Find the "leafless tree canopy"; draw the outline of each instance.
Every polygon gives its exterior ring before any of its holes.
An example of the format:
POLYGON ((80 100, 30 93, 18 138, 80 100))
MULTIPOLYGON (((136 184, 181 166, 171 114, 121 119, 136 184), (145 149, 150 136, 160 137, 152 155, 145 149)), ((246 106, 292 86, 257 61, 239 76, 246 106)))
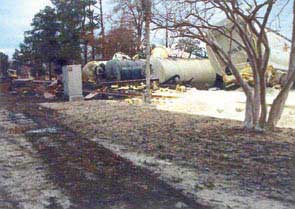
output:
MULTIPOLYGON (((268 113, 266 105, 266 75, 270 54, 269 40, 267 36, 268 26, 273 8, 276 7, 284 8, 285 4, 281 5, 282 1, 274 0, 178 0, 169 0, 174 6, 174 12, 165 17, 165 12, 161 16, 165 21, 157 21, 159 27, 166 28, 177 33, 177 36, 198 39, 206 43, 208 47, 216 54, 218 60, 231 70, 237 81, 245 92, 247 98, 245 122, 245 126, 248 128, 262 129, 266 125, 268 113), (244 50, 248 58, 248 62, 253 72, 254 84, 252 87, 245 81, 234 63, 233 56, 236 50, 244 50), (221 36, 229 41, 229 46, 225 48, 221 46, 216 39, 215 36, 221 36), (226 19, 226 24, 220 21, 226 19)), ((281 115, 271 111, 269 118, 268 125, 274 126, 281 115)))

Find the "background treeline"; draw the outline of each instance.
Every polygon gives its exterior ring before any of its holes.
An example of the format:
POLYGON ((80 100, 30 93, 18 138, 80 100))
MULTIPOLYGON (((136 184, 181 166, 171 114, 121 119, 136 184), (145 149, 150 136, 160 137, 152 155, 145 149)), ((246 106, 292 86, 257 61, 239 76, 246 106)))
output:
POLYGON ((132 56, 135 54, 141 45, 143 29, 143 17, 139 17, 141 13, 140 1, 134 0, 135 1, 116 0, 112 1, 114 7, 112 16, 104 15, 104 10, 102 0, 51 0, 53 6, 47 6, 36 14, 33 19, 31 25, 31 30, 25 32, 23 41, 13 55, 13 59, 12 68, 19 70, 24 66, 30 67, 34 76, 48 74, 50 78, 56 65, 67 64, 84 64, 92 60, 101 60, 110 59, 115 52, 122 52, 132 56), (113 26, 106 31, 106 24, 113 26), (136 21, 140 18, 140 22, 136 21))

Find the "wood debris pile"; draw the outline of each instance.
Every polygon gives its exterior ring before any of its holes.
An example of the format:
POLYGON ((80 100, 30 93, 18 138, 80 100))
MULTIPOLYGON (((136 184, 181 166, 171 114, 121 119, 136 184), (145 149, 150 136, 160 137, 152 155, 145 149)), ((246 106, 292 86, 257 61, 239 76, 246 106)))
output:
POLYGON ((62 84, 60 83, 56 80, 51 81, 47 80, 42 80, 22 79, 14 79, 16 80, 12 80, 10 87, 10 92, 15 94, 26 95, 31 95, 36 96, 43 97, 47 99, 53 99, 59 96, 62 96, 63 93, 62 84))

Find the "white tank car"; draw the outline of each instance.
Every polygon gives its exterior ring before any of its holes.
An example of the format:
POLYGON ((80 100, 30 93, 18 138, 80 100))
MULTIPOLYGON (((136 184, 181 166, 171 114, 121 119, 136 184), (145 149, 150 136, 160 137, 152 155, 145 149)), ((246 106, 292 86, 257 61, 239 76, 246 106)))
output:
POLYGON ((151 58, 152 72, 152 76, 159 79, 160 83, 165 83, 173 77, 177 78, 179 82, 184 82, 189 81, 192 85, 197 87, 208 88, 214 85, 216 78, 216 73, 209 60, 207 59, 173 59, 151 58))
MULTIPOLYGON (((282 71, 286 71, 288 70, 290 50, 291 48, 291 43, 288 39, 276 32, 270 29, 266 29, 268 39, 271 52, 270 53, 269 65, 271 65, 275 70, 282 71)), ((240 69, 244 68, 247 64, 248 60, 248 57, 245 51, 241 49, 242 48, 232 41, 232 59, 235 65, 240 69)), ((212 65, 218 74, 222 76, 225 71, 226 67, 218 58, 212 49, 208 45, 207 47, 208 55, 212 65)), ((207 34, 214 37, 222 48, 226 51, 228 51, 230 46, 230 40, 216 31, 211 31, 207 34)), ((231 24, 228 20, 224 20, 220 22, 219 21, 218 25, 228 27, 228 28, 232 27, 232 22, 231 24)), ((237 32, 234 30, 233 35, 234 39, 242 42, 237 32)))

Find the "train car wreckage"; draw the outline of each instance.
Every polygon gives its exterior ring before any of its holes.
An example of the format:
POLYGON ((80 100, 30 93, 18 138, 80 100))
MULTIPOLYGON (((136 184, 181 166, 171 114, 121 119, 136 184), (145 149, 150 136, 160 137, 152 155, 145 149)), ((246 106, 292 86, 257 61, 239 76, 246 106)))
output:
MULTIPOLYGON (((160 47, 160 52, 156 49, 151 59, 151 75, 153 80, 158 80, 160 84, 166 84, 171 83, 178 84, 182 83, 201 88, 208 88, 214 85, 216 78, 216 73, 208 59, 192 59, 172 58, 168 58, 168 54, 160 47)), ((105 81, 117 83, 116 81, 132 81, 143 80, 145 77, 145 62, 142 60, 124 60, 115 59, 108 61, 93 61, 86 64, 83 69, 83 81, 99 84, 105 83, 105 81)))
MULTIPOLYGON (((211 48, 207 45, 208 58, 197 58, 193 59, 185 58, 175 58, 175 51, 168 49, 163 46, 159 46, 152 49, 151 64, 151 78, 153 86, 163 85, 161 86, 172 85, 183 85, 194 87, 201 89, 208 89, 215 86, 221 88, 234 86, 235 88, 239 86, 229 68, 222 62, 211 48)), ((103 89, 117 86, 121 92, 118 94, 127 94, 126 86, 130 86, 133 91, 132 95, 135 95, 134 91, 143 91, 145 82, 145 61, 138 58, 134 60, 127 55, 119 52, 113 56, 112 60, 106 61, 92 61, 86 64, 82 70, 83 83, 92 83, 95 88, 100 88, 100 92, 107 92, 103 89)), ((286 38, 271 29, 266 29, 269 43, 271 51, 267 71, 267 85, 273 87, 279 87, 284 83, 284 79, 288 70, 291 42, 286 38)), ((9 70, 8 75, 14 80, 11 83, 7 82, 0 87, 5 91, 12 89, 12 91, 31 92, 41 95, 50 94, 50 98, 60 94, 60 84, 56 81, 51 82, 49 81, 40 82, 28 80, 23 81, 18 78, 15 70, 9 70)), ((252 70, 248 62, 248 58, 246 52, 234 42, 230 44, 231 41, 223 35, 215 31, 208 31, 209 35, 218 42, 220 46, 226 51, 232 50, 232 60, 242 76, 248 83, 253 84, 253 79, 252 70)), ((218 25, 228 28, 232 28, 232 23, 227 20, 223 20, 218 25)), ((233 30, 232 35, 235 40, 241 41, 237 32, 233 30)), ((257 39, 251 33, 254 43, 257 39)))
MULTIPOLYGON (((289 63, 289 59, 291 47, 291 42, 285 37, 273 30, 267 28, 266 31, 269 43, 270 49, 270 54, 268 66, 267 71, 267 82, 269 86, 277 86, 282 84, 285 76, 288 69, 289 63)), ((238 69, 245 80, 250 83, 254 83, 253 78, 252 70, 248 62, 248 57, 246 53, 237 43, 233 42, 228 38, 223 35, 219 32, 213 30, 208 32, 208 35, 212 37, 223 49, 225 51, 232 51, 232 60, 234 64, 238 69)), ((215 70, 217 75, 221 76, 225 85, 238 85, 235 80, 234 76, 232 74, 230 69, 219 59, 214 51, 207 45, 208 58, 209 57, 211 64, 215 70)), ((228 19, 220 21, 217 25, 222 26, 229 31, 233 26, 231 22, 228 19)), ((238 34, 238 33, 235 29, 232 33, 233 39, 242 43, 242 41, 238 34)), ((249 36, 253 36, 253 43, 258 38, 249 32, 249 36)))
MULTIPOLYGON (((172 58, 169 55, 169 50, 162 46, 152 49, 151 68, 152 78, 158 80, 160 84, 174 83, 175 84, 188 84, 191 86, 203 89, 207 89, 211 87, 216 86, 220 88, 232 86, 238 86, 229 68, 222 62, 218 58, 214 51, 207 45, 208 59, 194 59, 172 58)), ((83 69, 83 75, 88 75, 88 81, 96 82, 115 81, 130 81, 143 80, 145 77, 145 63, 141 60, 132 60, 128 57, 123 59, 121 55, 119 59, 115 55, 113 60, 101 62, 89 62, 83 69)), ((278 86, 282 83, 288 69, 291 42, 286 38, 271 29, 266 30, 271 50, 268 68, 267 69, 267 80, 268 86, 278 86)), ((215 31, 209 31, 208 34, 218 42, 222 48, 226 51, 232 50, 232 59, 244 79, 251 84, 253 80, 252 70, 248 62, 247 53, 234 43, 230 44, 230 40, 223 35, 215 31)), ((232 25, 228 20, 224 20, 217 24, 226 28, 232 27, 232 25)), ((233 31, 233 38, 241 41, 238 35, 237 31, 233 31)), ((253 41, 255 41, 255 37, 253 34, 253 41)))

